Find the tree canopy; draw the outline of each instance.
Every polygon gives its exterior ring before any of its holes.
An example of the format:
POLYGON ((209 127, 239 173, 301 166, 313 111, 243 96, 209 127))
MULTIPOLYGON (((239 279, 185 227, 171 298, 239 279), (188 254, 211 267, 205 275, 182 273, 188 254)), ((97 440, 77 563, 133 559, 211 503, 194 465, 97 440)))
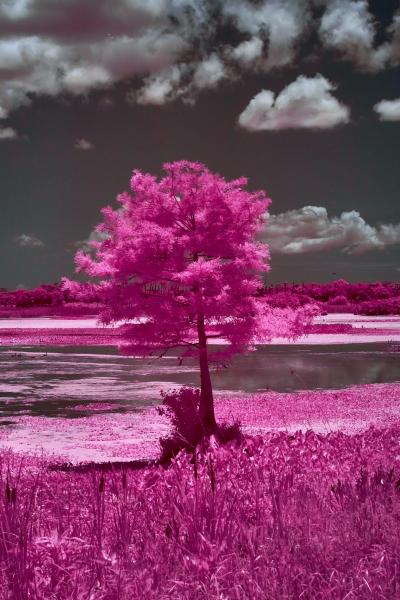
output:
POLYGON ((261 275, 269 270, 269 253, 267 245, 257 241, 257 235, 265 225, 270 202, 264 191, 248 191, 246 177, 227 182, 222 176, 210 172, 203 164, 184 161, 164 164, 165 176, 160 179, 135 169, 130 182, 130 193, 125 192, 118 196, 119 208, 106 207, 102 211, 104 221, 96 228, 101 240, 91 242, 93 253, 78 252, 76 259, 78 269, 104 281, 106 307, 101 316, 104 323, 123 322, 123 352, 139 354, 161 354, 178 347, 180 359, 192 356, 199 357, 203 397, 213 398, 207 362, 225 360, 235 353, 253 349, 257 340, 265 340, 274 335, 294 335, 300 331, 305 313, 288 309, 273 309, 255 293, 262 283, 261 275), (211 352, 207 343, 222 338, 226 344, 211 352))

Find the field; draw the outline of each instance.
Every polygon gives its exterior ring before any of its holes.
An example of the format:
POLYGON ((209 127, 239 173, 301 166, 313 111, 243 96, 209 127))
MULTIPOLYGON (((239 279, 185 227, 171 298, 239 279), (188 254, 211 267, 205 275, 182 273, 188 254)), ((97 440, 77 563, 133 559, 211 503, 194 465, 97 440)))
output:
MULTIPOLYGON (((16 413, 0 430, 1 462, 0 528, 1 598, 10 599, 175 599, 229 600, 234 599, 398 599, 400 595, 400 384, 385 382, 339 389, 305 389, 292 392, 218 393, 216 399, 217 422, 241 422, 242 439, 219 446, 214 438, 192 456, 181 453, 168 468, 156 464, 160 451, 158 440, 171 432, 169 422, 151 405, 130 413, 102 400, 98 381, 99 401, 70 405, 77 418, 16 413)), ((399 340, 399 317, 353 319, 350 325, 343 314, 320 318, 301 341, 300 350, 323 342, 335 345, 381 341, 395 359, 399 340)), ((117 333, 100 331, 90 319, 60 322, 39 319, 18 328, 10 319, 0 330, 2 341, 14 339, 16 366, 22 355, 21 341, 45 348, 57 334, 57 344, 111 344, 117 333)))
POLYGON ((0 499, 2 580, 4 598, 68 599, 72 598, 115 599, 290 599, 398 598, 400 593, 399 568, 400 466, 399 425, 349 436, 337 431, 324 436, 312 432, 272 433, 245 439, 241 444, 199 451, 193 460, 181 454, 167 470, 157 467, 134 470, 123 468, 71 471, 49 470, 47 462, 3 452, 1 458, 2 495, 0 499))

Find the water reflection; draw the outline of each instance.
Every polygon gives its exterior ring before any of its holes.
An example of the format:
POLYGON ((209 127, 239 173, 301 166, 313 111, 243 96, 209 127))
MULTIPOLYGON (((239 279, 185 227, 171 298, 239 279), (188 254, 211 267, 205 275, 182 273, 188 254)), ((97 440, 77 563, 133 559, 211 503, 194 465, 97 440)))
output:
MULTIPOLYGON (((160 389, 167 389, 179 385, 200 385, 196 364, 188 362, 179 368, 174 356, 151 361, 119 356, 114 348, 50 347, 41 349, 25 347, 15 348, 0 348, 0 417, 5 418, 18 415, 79 417, 93 412, 93 408, 85 408, 87 404, 108 403, 112 405, 104 411, 121 412, 134 412, 146 405, 160 403, 160 389)), ((345 346, 260 346, 255 353, 245 356, 236 357, 228 368, 213 372, 213 383, 217 391, 244 392, 259 392, 267 390, 286 391, 310 389, 336 389, 358 384, 400 381, 400 353, 391 350, 389 344, 351 345, 345 346)))
POLYGON ((255 353, 234 359, 229 369, 214 375, 214 383, 217 388, 233 390, 237 389, 253 392, 266 390, 287 391, 314 389, 337 389, 361 384, 394 382, 400 380, 400 353, 391 350, 388 344, 353 345, 328 347, 324 346, 259 347, 255 353))

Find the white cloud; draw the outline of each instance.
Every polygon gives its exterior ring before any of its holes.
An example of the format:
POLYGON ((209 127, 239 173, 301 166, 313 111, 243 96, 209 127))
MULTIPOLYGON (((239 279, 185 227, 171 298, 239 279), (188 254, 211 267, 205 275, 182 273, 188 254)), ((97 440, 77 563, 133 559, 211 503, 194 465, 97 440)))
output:
POLYGON ((78 95, 89 91, 94 88, 105 87, 110 84, 112 80, 110 75, 104 67, 96 65, 85 65, 75 67, 67 71, 63 79, 63 83, 66 90, 70 92, 78 95))
POLYGON ((234 48, 230 49, 228 56, 239 63, 241 65, 245 67, 250 67, 250 66, 259 64, 263 53, 263 42, 258 36, 253 36, 252 38, 243 42, 234 48))
POLYGON ((97 230, 93 230, 90 234, 88 238, 84 240, 78 240, 73 243, 73 247, 84 252, 88 253, 93 251, 93 243, 103 242, 109 235, 103 232, 98 232, 97 230))
POLYGON ((218 85, 220 81, 227 77, 227 71, 225 65, 217 54, 213 53, 212 54, 199 63, 195 69, 193 77, 193 84, 199 89, 214 88, 218 85))
POLYGON ((374 45, 376 30, 374 20, 369 10, 367 0, 332 0, 322 17, 319 30, 320 37, 325 46, 338 51, 344 59, 349 60, 364 69, 376 70, 382 68, 387 58, 387 49, 386 44, 377 50, 374 45))
POLYGON ((383 100, 378 103, 374 106, 374 110, 379 114, 380 120, 385 121, 400 121, 400 98, 393 100, 383 100))
POLYGON ((168 13, 170 1, 164 0, 113 0, 112 4, 109 0, 57 0, 57 6, 54 5, 54 0, 0 0, 0 26, 2 31, 9 36, 25 34, 29 31, 41 36, 64 43, 72 43, 91 40, 92 41, 104 39, 107 35, 115 36, 127 34, 131 35, 149 26, 165 24, 168 13))
POLYGON ((112 75, 114 80, 120 80, 138 74, 157 73, 175 63, 187 47, 187 43, 178 35, 174 33, 163 32, 157 29, 149 29, 140 36, 135 37, 125 36, 118 37, 100 45, 96 45, 92 50, 93 61, 98 60, 112 75))
POLYGON ((338 101, 331 93, 335 88, 333 84, 319 74, 313 78, 299 76, 296 81, 290 84, 275 98, 274 93, 268 90, 263 90, 253 98, 239 117, 239 125, 250 131, 275 130, 294 128, 304 128, 323 129, 330 128, 349 121, 350 115, 349 109, 338 101))
POLYGON ((4 35, 0 40, 0 106, 2 115, 24 104, 29 104, 31 94, 56 96, 64 93, 85 94, 94 89, 102 89, 124 79, 137 75, 156 74, 174 64, 189 46, 178 28, 174 31, 169 31, 168 10, 169 0, 154 0, 144 3, 134 0, 116 0, 111 6, 108 0, 99 0, 82 5, 81 0, 59 0, 56 11, 47 0, 32 0, 28 3, 21 3, 19 10, 11 17, 5 0, 0 0, 0 32, 4 35))
POLYGON ((389 49, 390 62, 395 66, 399 65, 400 61, 400 10, 394 16, 393 21, 389 29, 389 33, 391 36, 391 40, 388 45, 389 49))
POLYGON ((13 128, 9 127, 0 127, 0 141, 3 140, 8 140, 15 139, 18 137, 16 132, 13 128))
POLYGON ((362 69, 378 69, 387 64, 396 65, 400 59, 400 14, 396 15, 387 33, 389 40, 377 48, 375 44, 375 26, 365 0, 146 0, 56 0, 0 0, 0 118, 22 105, 30 103, 34 95, 61 96, 65 94, 85 95, 94 90, 106 90, 109 95, 115 83, 137 77, 143 78, 141 90, 134 95, 135 101, 145 104, 162 104, 179 98, 193 103, 200 90, 217 88, 222 80, 234 81, 246 70, 268 70, 293 65, 299 53, 300 43, 313 29, 319 32, 325 48, 333 49, 362 69), (218 32, 228 22, 236 29, 240 42, 237 46, 218 50, 218 32), (322 7, 324 11, 319 21, 312 16, 315 5, 322 7))
POLYGON ((168 102, 175 100, 177 96, 180 92, 178 88, 181 78, 181 70, 178 66, 174 66, 159 74, 151 76, 144 80, 144 86, 132 97, 140 104, 162 105, 168 102))
POLYGON ((10 111, 23 104, 29 104, 28 93, 54 95, 60 92, 59 72, 64 68, 65 62, 60 48, 35 36, 22 37, 0 40, 0 104, 5 111, 10 111))
POLYGON ((94 149, 95 148, 94 144, 85 138, 79 138, 81 139, 77 139, 74 145, 74 148, 81 151, 89 151, 94 149))
POLYGON ((272 253, 291 254, 297 254, 333 250, 339 250, 348 254, 360 254, 374 250, 381 250, 390 245, 400 244, 400 224, 395 225, 391 224, 375 227, 367 224, 358 212, 354 210, 342 213, 339 217, 329 217, 326 208, 315 206, 307 206, 303 208, 288 211, 284 213, 269 216, 263 235, 263 240, 269 244, 272 253))
POLYGON ((44 247, 45 243, 34 235, 30 234, 26 234, 22 233, 22 234, 15 236, 13 239, 16 244, 22 247, 28 247, 32 248, 39 247, 44 247))
POLYGON ((309 18, 309 12, 306 3, 298 0, 266 0, 256 5, 246 0, 227 0, 220 5, 224 17, 232 20, 240 31, 255 36, 268 37, 268 55, 264 67, 269 68, 287 65, 292 62, 296 54, 296 45, 308 26, 309 18))

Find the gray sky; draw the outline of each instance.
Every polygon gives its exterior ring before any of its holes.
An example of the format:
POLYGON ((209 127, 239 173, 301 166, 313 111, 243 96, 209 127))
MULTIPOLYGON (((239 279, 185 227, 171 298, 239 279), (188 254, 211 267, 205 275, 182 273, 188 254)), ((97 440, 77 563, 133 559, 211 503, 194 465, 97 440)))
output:
POLYGON ((114 201, 117 194, 127 189, 132 169, 139 168, 160 175, 162 163, 184 158, 199 161, 230 179, 246 175, 251 189, 264 188, 272 199, 271 216, 262 238, 271 246, 271 281, 322 281, 341 277, 351 280, 399 280, 400 245, 399 172, 400 129, 400 1, 328 0, 225 0, 210 2, 203 0, 72 0, 0 0, 0 170, 1 192, 0 247, 0 287, 32 286, 74 274, 73 254, 100 219, 99 208, 114 201))

